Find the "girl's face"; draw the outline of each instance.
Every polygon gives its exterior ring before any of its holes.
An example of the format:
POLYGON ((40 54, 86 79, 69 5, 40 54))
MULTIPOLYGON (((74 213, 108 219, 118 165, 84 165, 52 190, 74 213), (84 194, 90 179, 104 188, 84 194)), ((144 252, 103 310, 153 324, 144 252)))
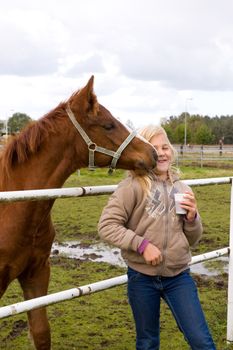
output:
POLYGON ((157 152, 158 156, 157 164, 155 170, 156 174, 158 174, 161 179, 166 180, 168 175, 168 171, 170 167, 172 160, 172 152, 167 139, 164 134, 158 134, 160 135, 153 136, 150 140, 149 142, 154 146, 157 152))

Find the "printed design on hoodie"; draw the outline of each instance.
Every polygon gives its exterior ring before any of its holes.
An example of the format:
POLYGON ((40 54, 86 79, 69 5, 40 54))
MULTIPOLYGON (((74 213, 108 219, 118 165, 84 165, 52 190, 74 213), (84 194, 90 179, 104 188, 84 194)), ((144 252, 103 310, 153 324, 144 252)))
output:
POLYGON ((152 188, 146 207, 146 212, 147 210, 148 215, 154 218, 158 218, 164 215, 165 215, 166 211, 168 210, 168 213, 169 213, 173 210, 175 206, 174 193, 179 192, 174 187, 173 185, 169 190, 168 188, 166 194, 163 188, 162 192, 159 187, 156 187, 152 188), (166 207, 166 203, 165 196, 167 196, 168 205, 168 209, 166 207))

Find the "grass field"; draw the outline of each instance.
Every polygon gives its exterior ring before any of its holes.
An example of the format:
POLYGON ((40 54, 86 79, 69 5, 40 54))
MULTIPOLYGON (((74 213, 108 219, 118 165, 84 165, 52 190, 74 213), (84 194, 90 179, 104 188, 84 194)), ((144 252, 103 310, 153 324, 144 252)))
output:
MULTIPOLYGON (((52 331, 53 350, 98 350, 102 349, 121 350, 131 350, 135 348, 134 344, 135 332, 131 312, 127 300, 125 285, 116 288, 47 307, 52 331)), ((53 218, 57 232, 56 241, 63 242, 69 240, 78 240, 84 243, 92 243, 100 241, 97 234, 97 223, 103 207, 109 198, 106 194, 100 196, 64 199, 56 200, 53 210, 53 218)), ((199 210, 203 219, 204 231, 203 237, 198 247, 193 251, 193 255, 228 246, 229 238, 230 185, 193 186, 199 205, 199 210)), ((95 282, 104 279, 124 274, 126 270, 103 263, 98 263, 68 259, 63 257, 56 257, 51 259, 52 271, 49 293, 55 292, 95 282)), ((195 276, 204 310, 216 343, 218 350, 228 350, 233 349, 233 345, 227 345, 226 340, 227 275, 223 273, 216 277, 195 276)), ((18 350, 33 349, 28 338, 27 320, 24 314, 0 320, 0 349, 10 349, 14 348, 18 350)), ((166 305, 162 304, 161 315, 161 350, 184 350, 188 348, 173 319, 166 305)), ((119 170, 112 176, 107 176, 107 170, 100 170, 93 172, 82 170, 80 176, 73 174, 67 181, 65 186, 71 187, 114 184, 118 183, 126 174, 119 170)), ((205 178, 231 176, 232 172, 228 169, 202 168, 194 168, 189 167, 181 169, 183 179, 205 178)), ((22 300, 21 292, 16 281, 11 285, 1 301, 1 306, 11 304, 22 300)))

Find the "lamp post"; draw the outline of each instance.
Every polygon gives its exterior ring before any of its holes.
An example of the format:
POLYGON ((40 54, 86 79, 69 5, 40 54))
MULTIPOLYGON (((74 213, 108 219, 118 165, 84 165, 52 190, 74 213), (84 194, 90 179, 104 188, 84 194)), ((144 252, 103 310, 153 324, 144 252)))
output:
POLYGON ((184 122, 185 120, 184 135, 184 145, 186 149, 187 141, 187 109, 188 101, 190 101, 193 99, 191 98, 186 98, 185 103, 185 118, 184 122))

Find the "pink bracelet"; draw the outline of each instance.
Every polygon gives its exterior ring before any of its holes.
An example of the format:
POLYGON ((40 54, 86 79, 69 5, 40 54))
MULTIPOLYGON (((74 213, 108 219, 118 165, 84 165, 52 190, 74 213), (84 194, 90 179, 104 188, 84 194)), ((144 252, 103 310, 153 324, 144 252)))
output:
POLYGON ((137 250, 139 254, 143 254, 144 251, 146 247, 149 243, 150 242, 146 239, 144 239, 140 245, 137 250))

